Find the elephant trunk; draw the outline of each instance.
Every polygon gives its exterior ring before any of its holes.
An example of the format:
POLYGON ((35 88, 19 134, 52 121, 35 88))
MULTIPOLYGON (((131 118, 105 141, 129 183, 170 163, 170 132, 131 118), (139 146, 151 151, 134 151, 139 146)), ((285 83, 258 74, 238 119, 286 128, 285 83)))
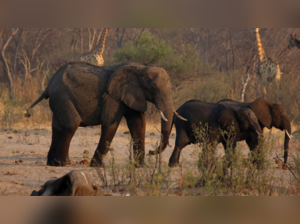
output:
POLYGON ((158 103, 156 106, 158 109, 160 113, 161 117, 161 138, 160 143, 158 147, 155 151, 150 150, 148 154, 152 155, 158 154, 164 151, 167 146, 169 142, 169 137, 171 132, 173 121, 173 103, 163 104, 162 105, 158 103))
POLYGON ((287 125, 285 125, 285 134, 284 149, 284 164, 288 163, 287 162, 288 156, 289 144, 291 136, 291 127, 290 122, 287 122, 287 125))

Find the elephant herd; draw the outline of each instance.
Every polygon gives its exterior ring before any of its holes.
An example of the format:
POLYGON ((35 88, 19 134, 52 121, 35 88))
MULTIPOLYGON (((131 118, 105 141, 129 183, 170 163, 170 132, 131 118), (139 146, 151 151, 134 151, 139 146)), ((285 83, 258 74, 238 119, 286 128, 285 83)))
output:
POLYGON ((243 103, 231 100, 222 100, 216 103, 206 103, 195 99, 184 103, 176 112, 173 104, 170 79, 167 73, 163 68, 139 65, 135 63, 127 63, 114 66, 101 67, 82 62, 71 62, 63 66, 54 74, 45 90, 41 95, 29 108, 25 116, 29 118, 32 108, 42 100, 49 98, 49 106, 53 113, 52 122, 52 142, 47 157, 47 165, 54 166, 64 166, 70 164, 69 153, 70 142, 77 128, 96 125, 101 125, 101 138, 91 161, 91 166, 104 167, 103 159, 109 149, 107 143, 112 141, 122 118, 125 117, 134 144, 133 148, 136 167, 142 167, 144 163, 145 151, 145 112, 147 108, 147 101, 155 105, 161 116, 161 136, 160 144, 155 151, 149 151, 150 156, 164 151, 169 142, 169 137, 174 123, 176 130, 175 147, 169 162, 169 167, 175 167, 179 165, 180 152, 186 145, 197 142, 194 129, 201 128, 205 124, 209 126, 208 141, 222 143, 226 151, 228 146, 220 132, 234 126, 235 136, 235 142, 245 140, 252 151, 258 146, 258 136, 262 134, 264 127, 270 128, 275 127, 285 132, 284 153, 284 162, 287 163, 289 144, 291 133, 291 127, 287 112, 282 105, 260 98, 251 103, 243 103))

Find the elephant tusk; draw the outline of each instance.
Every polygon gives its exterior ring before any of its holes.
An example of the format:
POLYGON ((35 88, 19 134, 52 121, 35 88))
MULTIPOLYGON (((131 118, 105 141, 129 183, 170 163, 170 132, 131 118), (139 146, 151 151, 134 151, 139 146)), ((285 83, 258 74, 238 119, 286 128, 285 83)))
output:
POLYGON ((88 185, 88 182, 86 177, 84 173, 82 171, 81 173, 83 176, 85 180, 87 185, 88 185))
POLYGON ((173 113, 180 119, 184 121, 187 121, 187 119, 186 119, 181 116, 174 110, 173 109, 173 113))
POLYGON ((159 110, 159 112, 161 116, 161 117, 164 121, 168 121, 161 110, 159 110))
POLYGON ((291 139, 292 137, 285 128, 285 131, 288 137, 291 139))
POLYGON ((256 129, 256 133, 259 135, 262 135, 257 131, 256 129))

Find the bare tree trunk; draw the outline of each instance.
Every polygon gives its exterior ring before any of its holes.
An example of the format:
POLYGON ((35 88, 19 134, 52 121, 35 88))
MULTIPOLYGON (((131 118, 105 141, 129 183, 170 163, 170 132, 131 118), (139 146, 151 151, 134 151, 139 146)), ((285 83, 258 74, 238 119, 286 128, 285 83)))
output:
POLYGON ((123 28, 123 31, 121 37, 119 35, 119 28, 117 28, 117 39, 118 47, 121 48, 122 48, 122 43, 125 32, 125 28, 123 28))
POLYGON ((81 48, 81 54, 83 54, 83 37, 82 28, 80 28, 80 34, 81 48))
POLYGON ((96 30, 97 29, 93 28, 93 33, 91 33, 91 29, 89 28, 88 27, 89 41, 89 50, 90 52, 94 44, 96 36, 96 30))
POLYGON ((42 37, 42 38, 39 39, 40 33, 41 35, 42 28, 41 28, 36 38, 35 44, 32 50, 31 56, 30 59, 32 61, 38 49, 40 48, 41 44, 46 37, 51 33, 53 32, 53 29, 50 29, 45 32, 44 33, 42 37))
POLYGON ((13 79, 12 75, 8 62, 7 58, 5 56, 5 51, 9 43, 15 34, 18 32, 19 28, 12 28, 11 31, 11 35, 10 35, 1 49, 1 57, 5 66, 5 68, 4 69, 7 75, 9 82, 9 89, 10 99, 14 99, 15 97, 15 92, 13 79))
POLYGON ((2 35, 4 31, 4 28, 1 28, 0 31, 0 49, 2 46, 3 40, 2 35))
POLYGON ((232 57, 232 64, 233 72, 235 69, 235 60, 234 49, 233 45, 231 32, 229 28, 230 45, 231 45, 232 57))
POLYGON ((20 32, 16 48, 14 58, 14 60, 12 74, 14 75, 16 72, 16 68, 17 60, 18 52, 20 47, 21 39, 24 29, 22 28, 21 27, 20 32))
POLYGON ((248 72, 244 81, 243 76, 242 78, 242 82, 241 97, 241 102, 244 102, 245 91, 248 83, 249 82, 251 78, 249 74, 248 72))
POLYGON ((104 30, 104 28, 102 28, 99 33, 97 39, 96 43, 94 44, 97 45, 98 45, 101 37, 104 30))

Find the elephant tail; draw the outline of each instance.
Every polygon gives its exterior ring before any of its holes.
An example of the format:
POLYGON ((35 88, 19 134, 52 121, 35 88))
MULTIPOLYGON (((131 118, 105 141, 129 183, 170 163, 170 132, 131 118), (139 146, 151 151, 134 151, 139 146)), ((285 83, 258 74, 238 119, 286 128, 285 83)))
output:
POLYGON ((59 68, 56 72, 52 77, 49 82, 46 88, 39 98, 27 109, 26 107, 26 111, 25 117, 29 117, 31 116, 30 111, 34 106, 44 99, 48 99, 49 97, 49 87, 53 82, 56 78, 58 76, 61 74, 63 74, 69 66, 69 65, 76 64, 76 62, 70 62, 59 68))
POLYGON ((49 97, 48 92, 48 88, 45 89, 45 90, 41 95, 28 109, 26 107, 26 111, 28 112, 26 112, 25 117, 29 117, 31 116, 30 112, 33 107, 37 104, 44 99, 48 99, 49 97))

